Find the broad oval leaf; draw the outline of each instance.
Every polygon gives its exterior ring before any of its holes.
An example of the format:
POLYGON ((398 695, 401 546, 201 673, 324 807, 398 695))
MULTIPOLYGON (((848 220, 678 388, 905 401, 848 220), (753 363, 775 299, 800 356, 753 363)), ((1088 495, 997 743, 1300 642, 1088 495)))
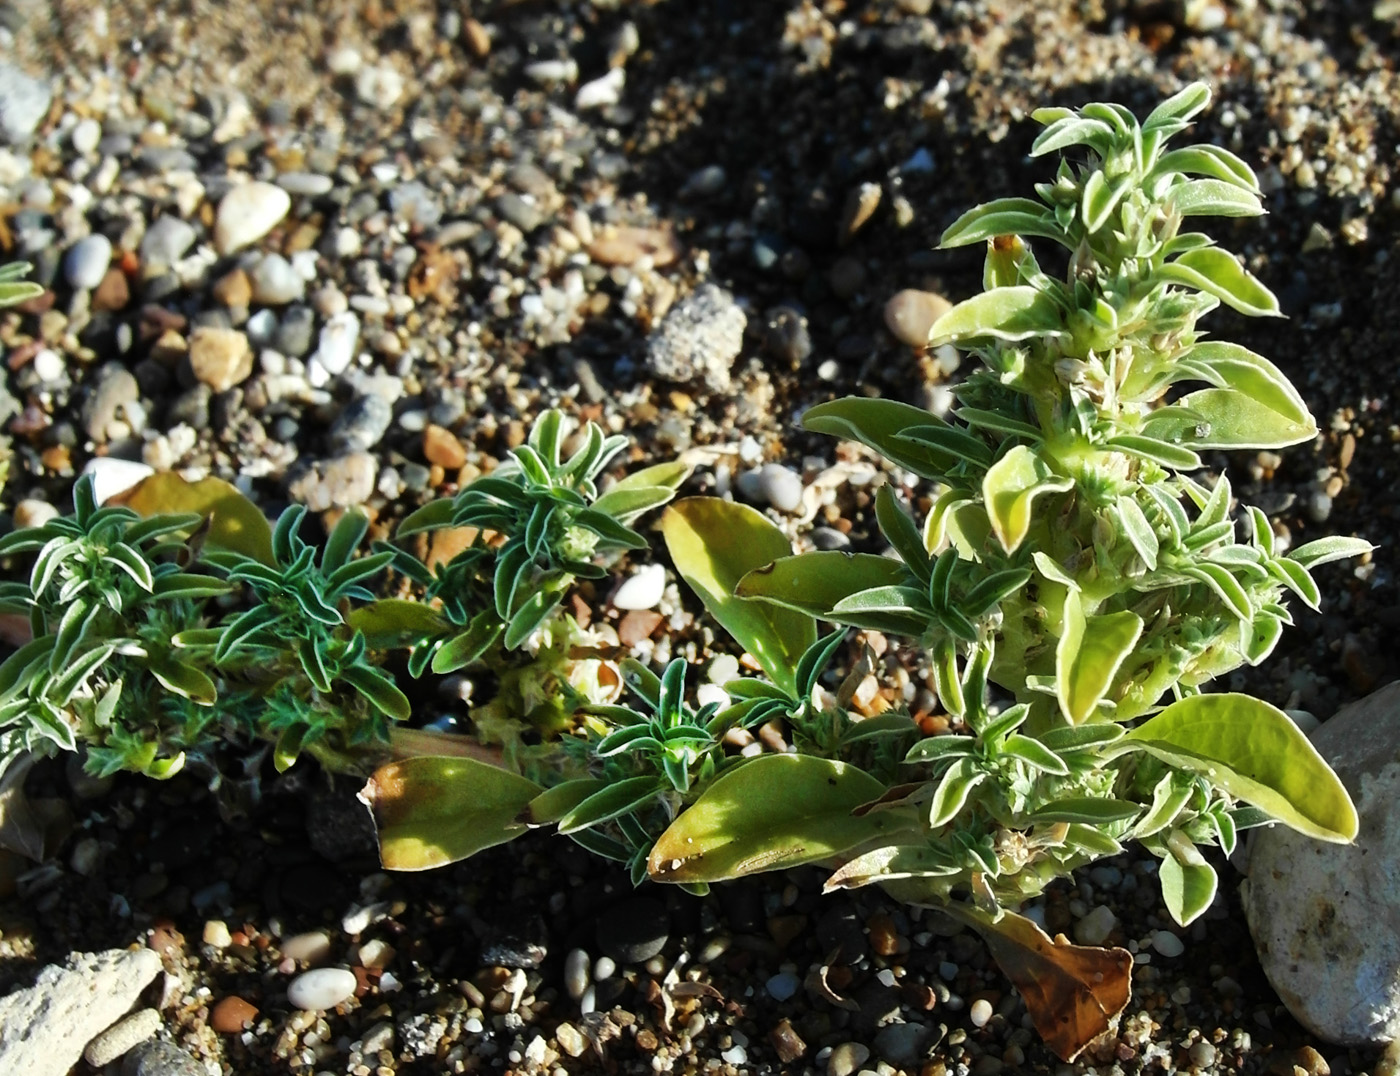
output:
POLYGON ((1190 426, 1181 442, 1195 448, 1242 448, 1273 449, 1301 443, 1316 436, 1317 428, 1305 411, 1305 422, 1276 410, 1268 403, 1246 392, 1233 389, 1210 388, 1186 395, 1175 405, 1195 411, 1200 419, 1190 425, 1204 432, 1193 434, 1190 426))
POLYGON ((1186 927, 1207 910, 1214 898, 1218 883, 1216 872, 1198 853, 1187 862, 1180 860, 1169 848, 1159 867, 1159 878, 1164 904, 1178 924, 1186 927))
POLYGON ((209 531, 204 540, 207 546, 238 552, 270 566, 274 563, 271 526, 261 510, 227 481, 212 477, 189 483, 175 472, 163 472, 148 477, 126 492, 111 499, 108 503, 125 505, 144 517, 170 513, 189 513, 211 517, 209 531))
POLYGON ((516 819, 525 806, 544 791, 539 785, 513 773, 471 758, 426 756, 391 763, 376 770, 358 796, 370 809, 377 829, 381 860, 386 869, 408 871, 423 870, 462 860, 479 851, 510 840, 526 830, 516 819))
POLYGON ((441 614, 425 603, 401 599, 381 599, 352 609, 347 618, 348 626, 363 633, 370 649, 404 646, 423 638, 432 636, 448 628, 448 623, 441 614))
POLYGON ((609 783, 603 778, 584 777, 566 781, 549 789, 530 801, 518 817, 518 821, 530 826, 541 826, 555 823, 592 795, 603 789, 609 783))
POLYGON ((982 484, 983 497, 993 532, 1007 554, 1015 552, 1025 538, 1031 527, 1033 500, 1046 493, 1065 491, 1073 487, 1073 478, 1053 474, 1042 458, 1032 449, 1024 445, 1016 445, 988 469, 982 484))
POLYGON ((958 873, 961 868, 944 854, 926 844, 918 845, 897 845, 876 849, 858 856, 846 863, 828 878, 824 884, 824 893, 898 879, 945 876, 958 873))
POLYGON ((850 596, 877 588, 906 584, 911 581, 908 571, 900 561, 875 554, 851 554, 840 551, 818 551, 781 558, 744 574, 735 591, 736 596, 766 601, 828 620, 837 605, 850 596))
POLYGON ((772 680, 790 694, 796 692, 795 671, 802 655, 817 639, 816 625, 812 615, 735 593, 744 576, 792 554, 789 542, 780 529, 752 508, 712 497, 685 498, 668 508, 661 521, 662 534, 677 571, 700 598, 708 611, 759 663, 772 680))
POLYGON ((1213 784, 1307 836, 1339 844, 1354 840, 1358 824, 1356 810, 1344 786, 1303 733, 1284 712, 1263 701, 1238 693, 1195 695, 1177 701, 1144 722, 1106 752, 1108 756, 1134 749, 1145 750, 1170 764, 1206 776, 1213 784))
POLYGON ((978 340, 1016 341, 1033 337, 1052 337, 1060 335, 1063 329, 1061 311, 1049 294, 1029 285, 1019 285, 986 291, 956 305, 940 317, 929 330, 929 346, 978 340))
POLYGON ((1212 178, 1183 181, 1171 188, 1168 196, 1171 203, 1182 216, 1248 217, 1262 215, 1264 211, 1257 195, 1233 182, 1212 178))
POLYGON ((895 829, 891 815, 877 812, 858 818, 851 814, 858 807, 881 796, 886 789, 878 780, 851 765, 807 755, 769 754, 744 762, 720 775, 658 839, 648 859, 648 872, 654 880, 676 882, 712 882, 824 860, 895 829))

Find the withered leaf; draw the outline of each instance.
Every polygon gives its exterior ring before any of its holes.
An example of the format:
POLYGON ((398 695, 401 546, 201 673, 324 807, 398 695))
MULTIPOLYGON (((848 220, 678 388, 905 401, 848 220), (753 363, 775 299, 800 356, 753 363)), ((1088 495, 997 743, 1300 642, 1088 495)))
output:
POLYGON ((1076 946, 1060 936, 1053 940, 1028 918, 1005 911, 997 922, 985 920, 974 923, 1003 972, 1019 989, 1041 1037, 1063 1061, 1072 1062, 1095 1039, 1114 1028, 1130 997, 1132 957, 1126 949, 1076 946))

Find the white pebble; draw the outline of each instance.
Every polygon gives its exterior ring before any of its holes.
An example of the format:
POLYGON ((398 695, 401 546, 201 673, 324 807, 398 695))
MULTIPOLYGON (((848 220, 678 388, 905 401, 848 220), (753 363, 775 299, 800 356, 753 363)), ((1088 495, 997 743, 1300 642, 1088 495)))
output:
POLYGON ((234 187, 225 194, 218 207, 214 231, 215 245, 219 255, 227 255, 261 239, 285 218, 291 207, 291 196, 284 189, 271 183, 257 181, 234 187))
POLYGON ((641 566, 626 580, 619 587, 613 599, 614 606, 621 610, 642 610, 654 608, 661 599, 665 585, 665 570, 663 565, 654 563, 641 566))
POLYGON ((575 108, 580 111, 611 106, 619 102, 625 82, 625 70, 619 67, 613 69, 603 76, 586 83, 578 89, 575 100, 575 108))
POLYGON ((95 457, 85 465, 82 473, 92 475, 96 502, 101 505, 111 498, 130 489, 147 477, 155 473, 153 468, 144 463, 111 457, 95 457))
POLYGON ((1170 958, 1180 957, 1184 952, 1185 947, 1181 938, 1175 933, 1165 930, 1156 931, 1152 940, 1152 946, 1160 955, 1170 958))
POLYGON ((611 978, 616 972, 616 963, 612 958, 605 956, 600 956, 595 963, 593 969, 594 979, 601 982, 611 978))
POLYGON ((326 194, 333 188, 334 182, 331 177, 317 173, 301 172, 287 172, 277 178, 277 184, 293 195, 308 196, 314 197, 326 194))
POLYGON ((969 1010, 969 1017, 973 1025, 979 1028, 984 1027, 990 1020, 993 1014, 993 1008, 990 1002, 984 998, 974 1001, 969 1010))
POLYGON ((43 383, 52 383, 62 379, 66 371, 66 366, 62 356, 51 348, 43 348, 35 354, 32 364, 35 373, 43 383))
POLYGON ((361 69, 356 76, 356 95, 361 102, 382 111, 389 110, 400 99, 404 90, 404 82, 402 77, 393 67, 386 65, 361 69))
POLYGON ((760 494, 773 507, 785 512, 795 512, 801 505, 804 486, 800 475, 786 466, 770 462, 759 469, 757 486, 760 494))
POLYGON ((96 119, 89 117, 81 120, 74 126, 70 135, 70 143, 75 151, 83 156, 95 151, 102 135, 102 126, 96 119))
POLYGON ((319 334, 319 345, 313 359, 328 375, 336 376, 344 372, 354 359, 359 336, 360 325, 358 317, 352 312, 345 311, 329 318, 319 334))
POLYGON ((269 253, 259 260, 250 273, 254 302, 263 305, 284 305, 301 299, 304 293, 305 281, 281 254, 269 253))
POLYGON ((283 956, 298 962, 313 964, 325 959, 331 951, 331 939, 327 931, 320 930, 294 935, 283 940, 279 946, 283 956))
POLYGON ((353 996, 357 983, 355 975, 350 970, 342 968, 324 968, 306 972, 294 978, 288 986, 287 995, 288 1002, 293 1008, 309 1011, 318 1011, 331 1009, 353 996))
POLYGON ((331 73, 338 75, 353 75, 360 69, 363 61, 361 55, 356 49, 349 47, 344 47, 331 52, 327 58, 327 66, 331 73))
POLYGON ((747 1060, 747 1055, 745 1047, 737 1044, 722 1052, 721 1057, 726 1063, 737 1066, 745 1064, 747 1060))
POLYGON ((75 288, 95 288, 103 279, 111 262, 112 250, 111 241, 101 234, 92 234, 78 241, 69 249, 64 262, 65 275, 70 285, 75 288))

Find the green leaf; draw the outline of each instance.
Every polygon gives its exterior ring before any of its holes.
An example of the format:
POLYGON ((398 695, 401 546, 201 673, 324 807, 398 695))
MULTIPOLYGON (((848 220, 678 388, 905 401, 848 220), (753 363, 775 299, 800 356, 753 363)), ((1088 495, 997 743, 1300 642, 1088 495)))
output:
POLYGON ((919 529, 906 511, 889 485, 883 485, 877 491, 875 504, 877 521, 882 533, 891 546, 918 579, 926 583, 929 575, 929 555, 924 545, 919 529))
POLYGON ((1189 120, 1207 107, 1211 98, 1211 91, 1204 82, 1192 82, 1158 105, 1149 115, 1142 125, 1145 131, 1166 127, 1177 129, 1175 125, 1189 120))
POLYGON ((988 575, 967 592, 958 604, 961 611, 968 617, 976 618, 997 607, 1010 596, 1023 588, 1033 574, 1030 569, 1005 569, 988 575))
POLYGON ((1286 556, 1308 569, 1338 560, 1362 556, 1373 551, 1375 547, 1368 541, 1353 537, 1331 536, 1307 543, 1291 551, 1286 556))
POLYGON ((692 470, 691 465, 678 461, 671 461, 650 466, 631 473, 614 483, 598 500, 602 502, 611 492, 645 488, 665 487, 675 493, 689 476, 692 470))
MULTIPOLYGON (((1054 119, 1034 141, 1031 152, 1033 157, 1080 145, 1088 145, 1102 156, 1113 143, 1114 129, 1102 121, 1083 117, 1072 113, 1054 119)), ((1032 116, 1039 122, 1044 122, 1055 114, 1052 109, 1039 109, 1032 116)))
POLYGON ((736 588, 750 573, 791 555, 791 547, 782 531, 753 508, 713 498, 687 498, 672 505, 664 514, 660 526, 670 555, 679 574, 696 593, 712 616, 754 657, 771 679, 791 695, 796 692, 795 671, 802 654, 816 641, 816 626, 812 615, 736 593, 736 588))
POLYGON ((362 511, 352 510, 344 513, 333 528, 323 549, 320 564, 323 572, 330 574, 349 563, 351 557, 363 538, 368 529, 368 520, 362 511))
POLYGON ((1236 618, 1242 621, 1251 621, 1254 613, 1249 597, 1243 587, 1230 571, 1222 566, 1208 562, 1203 562, 1182 568, 1183 574, 1190 576, 1203 582, 1210 588, 1236 618))
POLYGON ((1169 190, 1168 201, 1183 216, 1249 217, 1262 215, 1264 210, 1257 195, 1233 182, 1210 178, 1180 182, 1169 190))
POLYGON ((1132 836, 1138 839, 1144 839, 1152 836, 1172 825, 1191 797, 1195 780, 1183 777, 1179 772, 1172 772, 1163 776, 1154 788, 1153 799, 1145 815, 1132 830, 1132 836))
POLYGON ((895 879, 936 877, 957 874, 961 868, 943 852, 926 844, 913 845, 895 845, 876 849, 858 856, 844 864, 825 881, 823 891, 827 893, 895 879))
POLYGON ((1012 342, 1033 337, 1058 337, 1063 329, 1061 310, 1049 294, 1029 285, 1019 285, 985 291, 956 305, 940 317, 929 330, 929 347, 935 347, 945 343, 970 343, 976 341, 999 341, 1012 342))
POLYGON ((1121 434, 1105 440, 1106 447, 1144 458, 1170 469, 1181 471, 1195 470, 1203 466, 1200 457, 1193 451, 1156 438, 1131 434, 1121 434))
POLYGON ((1089 719, 1107 693, 1121 665, 1136 644, 1143 630, 1143 618, 1129 610, 1090 616, 1084 614, 1079 593, 1072 589, 1065 594, 1062 633, 1056 648, 1057 695, 1062 713, 1074 725, 1082 724, 1089 719))
POLYGON ((804 652, 795 671, 796 699, 802 702, 809 700, 821 674, 848 633, 844 628, 838 628, 816 642, 804 652))
POLYGON ((202 705, 213 705, 217 699, 217 689, 211 678, 201 670, 177 660, 170 654, 154 656, 148 662, 149 671, 166 689, 202 705))
POLYGON ((1028 534, 1031 525, 1033 501, 1045 493, 1065 491, 1073 487, 1073 478, 1054 474, 1042 458, 1032 449, 1024 445, 1016 445, 986 471, 982 484, 982 493, 993 532, 1006 553, 1014 553, 1028 534))
POLYGON ((964 807, 973 789, 990 775, 985 770, 980 768, 973 758, 964 758, 957 761, 945 772, 937 787, 929 807, 928 828, 936 830, 952 821, 964 807))
POLYGON ((353 665, 341 671, 341 678, 372 704, 379 711, 395 721, 406 721, 412 715, 412 708, 409 700, 387 675, 378 669, 363 665, 353 665))
POLYGON ((503 644, 507 650, 515 649, 524 643, 534 631, 538 629, 561 602, 562 594, 537 591, 522 603, 511 618, 505 629, 503 644))
POLYGON ((938 451, 945 452, 959 463, 970 463, 980 468, 990 463, 992 456, 991 450, 981 438, 960 428, 939 421, 903 430, 896 438, 901 441, 924 445, 938 451))
POLYGON ((423 602, 400 599, 381 599, 352 609, 347 618, 347 624, 364 635, 371 649, 381 649, 411 645, 445 630, 449 626, 442 614, 423 602))
POLYGON ((1110 187, 1104 172, 1095 170, 1085 183, 1081 201, 1081 217, 1087 233, 1096 233, 1107 223, 1113 211, 1129 188, 1132 175, 1126 176, 1110 187))
POLYGON ((1315 437, 1318 430, 1305 410, 1302 422, 1273 408, 1265 401, 1247 392, 1233 389, 1210 388, 1192 393, 1179 400, 1174 406, 1192 410, 1200 417, 1188 425, 1181 442, 1195 448, 1242 448, 1273 449, 1301 443, 1315 437))
POLYGON ((541 826, 555 823, 588 798, 608 785, 607 779, 587 777, 566 781, 549 789, 530 801, 518 816, 518 821, 533 827, 541 826))
POLYGON ((1321 598, 1320 590, 1307 569, 1295 560, 1285 557, 1270 560, 1267 565, 1267 571, 1291 590, 1310 608, 1316 611, 1320 608, 1321 598))
POLYGON ((662 834, 649 854, 648 869, 653 880, 674 882, 717 881, 824 860, 890 831, 896 825, 888 813, 880 812, 857 818, 850 812, 882 795, 886 789, 879 781, 851 765, 808 755, 767 754, 739 764, 721 774, 662 834))
POLYGON ((1257 195, 1260 190, 1256 176, 1250 167, 1240 158, 1231 152, 1215 145, 1203 144, 1172 150, 1162 155, 1153 169, 1153 176, 1166 176, 1174 173, 1206 176, 1221 181, 1257 195))
POLYGON ((515 818, 543 790, 539 785, 507 771, 470 758, 426 756, 392 763, 377 770, 358 796, 372 811, 378 834, 382 864, 389 870, 425 870, 461 860, 483 849, 508 841, 526 830, 515 818))
POLYGON ((1141 812, 1141 806, 1133 801, 1108 798, 1082 797, 1066 797, 1051 802, 1031 813, 1026 820, 1031 824, 1050 823, 1077 823, 1096 826, 1102 826, 1131 819, 1141 812))
POLYGON ((1044 732, 1040 737, 1043 744, 1061 756, 1095 749, 1120 740, 1127 731, 1120 725, 1109 722, 1100 722, 1080 725, 1061 726, 1044 732))
POLYGON ((1148 571, 1156 571, 1159 549, 1159 541, 1155 532, 1142 509, 1131 493, 1125 493, 1116 501, 1115 514, 1123 532, 1138 554, 1148 571))
POLYGON ((560 817, 558 824, 560 834, 569 834, 603 823, 632 812, 654 800, 664 785, 654 776, 641 776, 613 782, 582 800, 560 817))
POLYGON ((939 243, 941 249, 956 248, 1004 236, 1041 236, 1068 246, 1067 237, 1045 205, 1034 200, 1021 198, 1004 198, 978 206, 966 212, 944 231, 939 243))
POLYGON ((1218 248, 1205 248, 1186 252, 1155 270, 1157 279, 1166 282, 1191 287, 1217 298, 1240 313, 1252 316, 1281 316, 1277 299, 1269 289, 1243 268, 1232 254, 1218 248))
POLYGON ((1035 739, 1021 734, 1012 734, 1001 744, 1000 753, 1015 757, 1038 770, 1054 775, 1067 776, 1070 772, 1068 766, 1052 751, 1035 739))
POLYGON ((429 502, 408 515, 398 524, 394 539, 399 540, 423 532, 452 526, 455 507, 452 499, 440 498, 429 502))
POLYGON ((168 513, 189 513, 210 518, 210 528, 204 540, 207 547, 235 551, 265 564, 274 564, 271 540, 271 527, 260 509, 228 482, 211 476, 196 482, 187 482, 175 472, 164 472, 147 477, 125 494, 112 499, 112 503, 123 504, 145 518, 168 513))
POLYGON ((1198 852, 1185 863, 1169 848, 1168 853, 1162 860, 1159 870, 1159 877, 1164 903, 1172 916, 1181 926, 1187 926, 1207 910, 1214 898, 1218 883, 1217 874, 1198 852))
POLYGON ((940 763, 946 760, 969 757, 975 753, 976 741, 974 737, 962 735, 940 735, 925 738, 914 744, 902 761, 909 764, 930 763, 940 763))
POLYGON ((936 424, 941 421, 929 411, 893 400, 858 397, 847 397, 814 406, 803 413, 801 425, 806 430, 856 441, 869 447, 891 462, 927 479, 940 478, 960 462, 957 456, 927 444, 899 439, 899 434, 908 429, 936 424))
POLYGON ((1345 788, 1305 736, 1283 711, 1244 694, 1197 694, 1177 701, 1146 721, 1105 752, 1110 757, 1126 750, 1142 749, 1172 765, 1206 776, 1214 785, 1309 837, 1342 844, 1354 839, 1358 826, 1356 811, 1345 788))

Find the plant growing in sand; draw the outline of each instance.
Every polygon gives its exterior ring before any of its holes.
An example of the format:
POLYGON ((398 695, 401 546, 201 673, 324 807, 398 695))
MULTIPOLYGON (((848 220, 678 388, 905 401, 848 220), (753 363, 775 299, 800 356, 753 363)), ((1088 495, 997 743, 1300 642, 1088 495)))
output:
POLYGON ((1158 859, 1163 899, 1178 923, 1191 923, 1213 900, 1218 880, 1201 846, 1233 850, 1240 829, 1274 820, 1326 841, 1352 840, 1357 815, 1342 785, 1286 714, 1257 698, 1201 691, 1216 676, 1266 659, 1290 620, 1286 599, 1319 605, 1312 566, 1371 551, 1364 540, 1331 537, 1283 552, 1262 510, 1235 506, 1228 480, 1197 478, 1203 450, 1286 447, 1317 435, 1301 397, 1271 362, 1239 345, 1206 339, 1196 323, 1221 302, 1249 316, 1278 314, 1270 290, 1187 220, 1262 214, 1254 173, 1237 156, 1214 146, 1167 147, 1210 100, 1199 83, 1162 102, 1142 123, 1117 104, 1040 110, 1034 154, 1062 153, 1057 174, 1030 198, 1000 199, 967 212, 943 234, 943 247, 985 244, 984 292, 951 308, 930 334, 979 358, 947 420, 896 401, 848 397, 808 409, 804 428, 856 441, 932 487, 921 519, 886 485, 875 497, 875 519, 893 555, 800 552, 758 511, 714 498, 683 499, 665 512, 660 528, 676 570, 762 673, 730 680, 723 700, 689 705, 683 659, 658 672, 618 657, 608 638, 580 629, 561 604, 576 580, 602 578, 618 553, 647 547, 633 521, 670 500, 688 472, 680 463, 649 467, 599 492, 599 480, 624 441, 587 425, 566 458, 562 416, 547 412, 506 464, 404 520, 395 541, 458 528, 459 551, 443 564, 396 544, 354 557, 367 524, 352 513, 337 523, 320 553, 298 536, 303 512, 289 509, 274 529, 227 485, 152 479, 123 507, 98 507, 80 483, 76 516, 4 538, 0 553, 37 553, 29 581, 0 589, 4 609, 28 614, 35 638, 0 667, 0 733, 9 752, 87 747, 89 766, 170 774, 184 753, 221 737, 269 742, 280 767, 306 748, 341 769, 362 764, 411 708, 406 679, 391 675, 396 650, 409 676, 487 671, 497 691, 469 714, 479 744, 449 754, 419 743, 376 771, 361 795, 375 814, 385 866, 411 871, 451 862, 545 825, 646 877, 703 891, 710 883, 806 863, 828 867, 828 891, 877 883, 901 899, 936 908, 981 932, 1053 1049, 1069 1060, 1112 1024, 1128 999, 1131 955, 1053 940, 1015 909, 1053 881, 1136 840, 1158 859), (834 689, 822 679, 852 628, 905 640, 910 664, 936 688, 940 715, 854 705, 873 665, 861 658, 834 689), (375 598, 367 583, 392 566, 419 599, 375 598), (759 726, 787 749, 741 753, 732 743, 759 726), (1061 269, 1043 270, 1023 237, 1050 241, 1061 269), (623 680, 638 703, 618 702, 623 680))

